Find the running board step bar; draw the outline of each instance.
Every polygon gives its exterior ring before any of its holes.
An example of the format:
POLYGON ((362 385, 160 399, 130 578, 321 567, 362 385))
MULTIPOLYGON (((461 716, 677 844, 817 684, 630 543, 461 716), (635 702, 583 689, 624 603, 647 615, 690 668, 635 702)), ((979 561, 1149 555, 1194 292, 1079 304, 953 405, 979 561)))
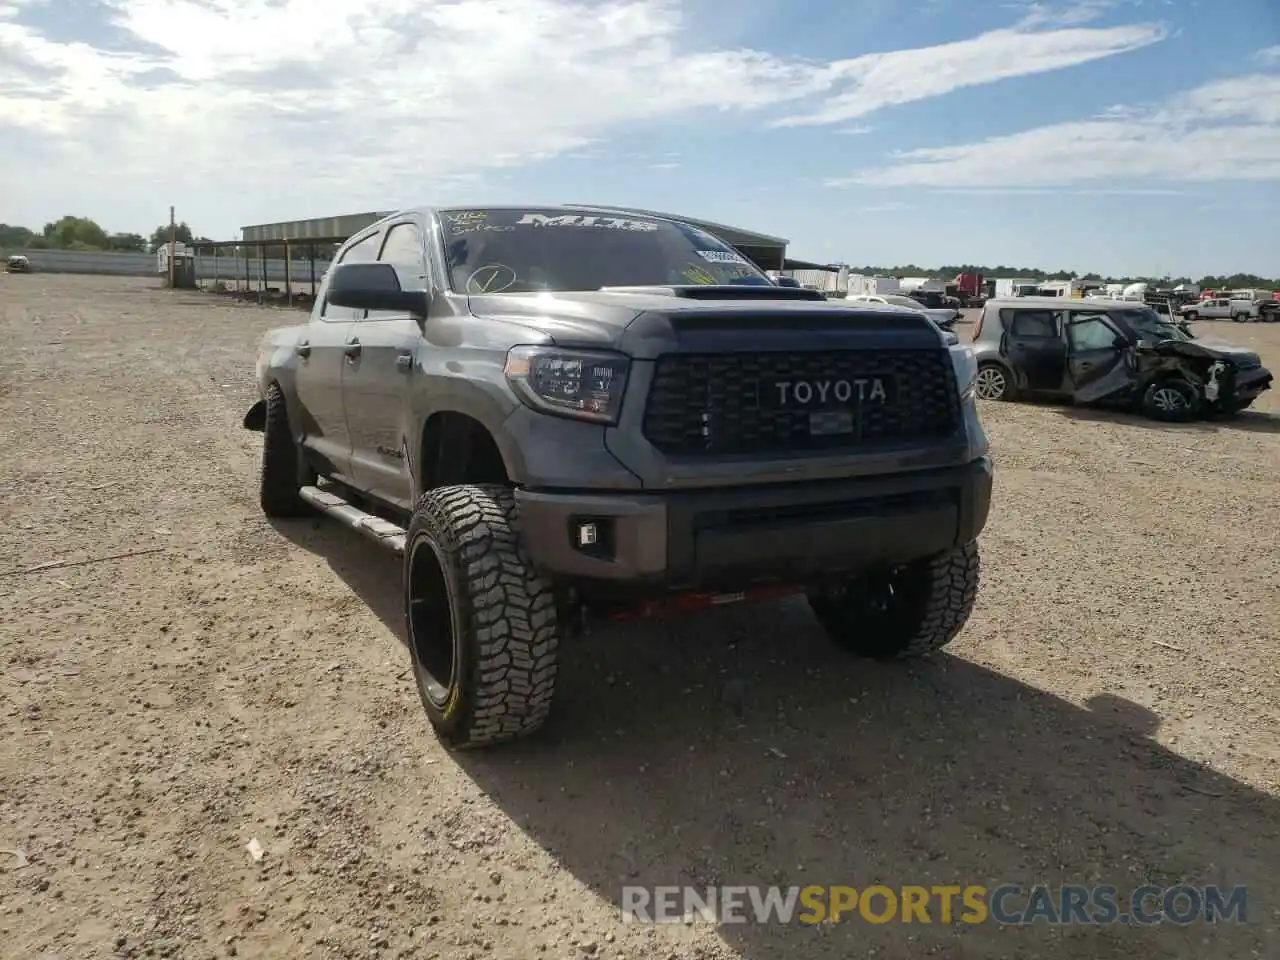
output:
POLYGON ((403 554, 406 541, 405 529, 388 521, 359 509, 331 491, 312 486, 304 486, 299 491, 301 498, 325 514, 337 520, 349 528, 363 534, 398 554, 403 554))

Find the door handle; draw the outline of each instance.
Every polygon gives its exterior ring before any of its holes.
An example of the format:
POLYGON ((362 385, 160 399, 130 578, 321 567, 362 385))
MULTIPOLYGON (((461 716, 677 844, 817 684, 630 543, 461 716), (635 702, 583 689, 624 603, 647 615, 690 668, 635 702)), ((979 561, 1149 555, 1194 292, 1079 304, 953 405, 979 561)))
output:
POLYGON ((312 349, 309 342, 303 342, 295 346, 295 353, 302 358, 308 358, 311 354, 312 349))
POLYGON ((344 350, 345 356, 349 359, 355 359, 362 353, 362 346, 358 340, 354 339, 345 343, 344 350))
POLYGON ((397 368, 403 370, 411 370, 413 366, 413 353, 401 353, 397 355, 395 363, 397 368))

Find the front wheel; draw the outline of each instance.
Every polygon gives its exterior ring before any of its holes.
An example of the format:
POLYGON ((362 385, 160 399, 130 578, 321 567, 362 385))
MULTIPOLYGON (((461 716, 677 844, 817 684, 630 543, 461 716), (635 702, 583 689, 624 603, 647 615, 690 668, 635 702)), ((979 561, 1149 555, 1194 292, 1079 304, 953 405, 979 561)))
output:
POLYGON ((417 687, 428 718, 443 742, 458 749, 486 746, 529 735, 541 727, 549 714, 556 681, 559 628, 555 600, 550 583, 535 571, 518 537, 515 497, 504 486, 448 486, 429 491, 420 498, 406 533, 404 578, 406 629, 417 687))
POLYGON ((289 424, 285 397, 280 387, 273 383, 266 392, 263 431, 263 451, 260 479, 260 504, 265 516, 275 518, 294 518, 306 516, 312 509, 300 496, 300 487, 314 482, 314 477, 306 467, 298 444, 293 435, 289 424))
POLYGON ((837 588, 825 588, 810 594, 809 602, 816 618, 833 640, 858 656, 880 659, 908 659, 922 657, 949 644, 967 623, 975 603, 980 583, 980 554, 976 540, 963 546, 895 568, 869 573, 852 579, 837 588))
POLYGON ((1196 322, 1199 318, 1198 312, 1193 311, 1189 311, 1183 315, 1183 319, 1189 322, 1196 322))
POLYGON ((979 366, 975 386, 976 396, 981 399, 997 401, 1013 399, 1014 391, 1009 373, 1001 364, 993 363, 984 363, 979 366))
POLYGON ((1199 412, 1201 404, 1200 393, 1194 385, 1184 379, 1172 378, 1152 383, 1146 390, 1142 399, 1142 411, 1152 419, 1170 422, 1184 422, 1194 419, 1199 412))

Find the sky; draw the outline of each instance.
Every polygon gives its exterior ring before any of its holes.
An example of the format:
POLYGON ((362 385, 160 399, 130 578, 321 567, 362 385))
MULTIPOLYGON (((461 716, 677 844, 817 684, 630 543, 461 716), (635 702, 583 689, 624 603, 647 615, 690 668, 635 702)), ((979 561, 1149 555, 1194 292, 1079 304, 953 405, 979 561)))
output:
POLYGON ((200 235, 230 240, 247 224, 428 205, 593 203, 651 208, 786 237, 792 257, 860 265, 1000 264, 1118 275, 1179 276, 1244 272, 1280 276, 1280 4, 1273 0, 1081 0, 1059 4, 997 0, 376 0, 0 0, 0 221, 38 228, 65 214, 92 217, 109 231, 149 233, 168 218, 169 206, 200 235))

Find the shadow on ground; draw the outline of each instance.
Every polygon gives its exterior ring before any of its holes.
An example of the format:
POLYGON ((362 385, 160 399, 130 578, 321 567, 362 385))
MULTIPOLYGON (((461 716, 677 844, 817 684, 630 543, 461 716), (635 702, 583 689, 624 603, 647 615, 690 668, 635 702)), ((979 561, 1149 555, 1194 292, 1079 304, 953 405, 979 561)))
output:
POLYGON ((1111 422, 1162 431, 1217 432, 1221 430, 1264 433, 1280 433, 1280 416, 1254 411, 1245 411, 1233 417, 1180 423, 1169 423, 1152 420, 1135 414, 1080 407, 1059 407, 1056 412, 1070 419, 1080 421, 1111 422))
MULTIPOLYGON (((720 924, 717 935, 746 958, 1013 958, 1241 958, 1278 956, 1280 912, 1273 890, 1280 853, 1280 806, 1276 799, 1174 754, 1151 740, 1160 719, 1136 703, 1104 694, 1082 707, 948 654, 910 666, 851 661, 825 641, 802 603, 784 602, 641 627, 611 628, 564 646, 556 711, 541 737, 507 747, 454 758, 528 835, 599 896, 621 908, 623 885, 890 885, 1110 884, 1125 898, 1141 884, 1249 885, 1246 923, 1030 927, 942 924, 934 906, 931 924, 870 924, 856 916, 841 925, 720 924)), ((304 522, 277 526, 283 535, 323 557, 384 622, 401 634, 398 561, 337 525, 304 522)), ((1011 896, 1005 906, 1020 911, 1027 900, 1011 896)))

